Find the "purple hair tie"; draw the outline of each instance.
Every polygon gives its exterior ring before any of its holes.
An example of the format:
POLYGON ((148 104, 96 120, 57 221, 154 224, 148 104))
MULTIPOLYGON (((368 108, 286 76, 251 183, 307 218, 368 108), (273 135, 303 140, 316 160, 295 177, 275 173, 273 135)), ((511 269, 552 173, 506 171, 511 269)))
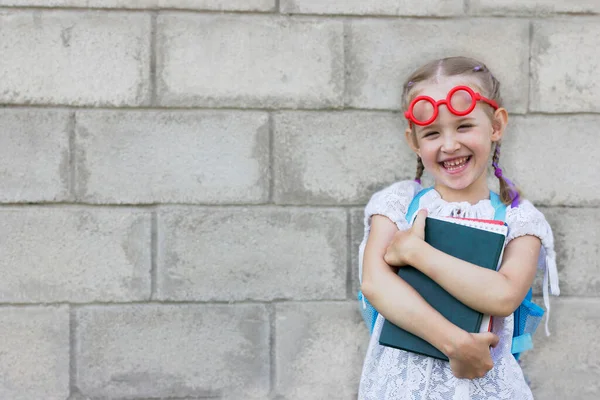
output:
POLYGON ((515 185, 508 178, 504 177, 501 169, 496 162, 493 162, 492 165, 495 169, 495 171, 494 175, 499 179, 501 178, 505 180, 505 181, 509 187, 509 194, 512 200, 511 202, 511 206, 512 208, 516 208, 518 206, 520 197, 518 193, 519 192, 515 190, 515 185))
POLYGON ((407 83, 407 87, 411 87, 414 83, 413 81, 410 81, 407 83))
POLYGON ((477 67, 476 65, 473 69, 473 71, 477 71, 476 72, 481 70, 482 68, 479 64, 477 67))
POLYGON ((417 179, 413 180, 419 184, 421 184, 421 179, 419 178, 415 178, 417 179))

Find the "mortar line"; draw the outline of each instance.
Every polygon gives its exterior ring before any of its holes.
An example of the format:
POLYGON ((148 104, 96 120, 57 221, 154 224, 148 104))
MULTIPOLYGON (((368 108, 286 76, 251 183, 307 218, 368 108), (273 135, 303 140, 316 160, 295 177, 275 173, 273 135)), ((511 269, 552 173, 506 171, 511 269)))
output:
MULTIPOLYGON (((105 106, 94 107, 90 105, 78 106, 71 106, 59 104, 48 105, 34 104, 12 104, 0 103, 1 109, 35 109, 68 110, 88 112, 113 112, 117 113, 128 112, 166 112, 199 113, 222 112, 256 113, 260 112, 267 113, 330 113, 328 114, 354 112, 359 113, 392 114, 397 114, 399 118, 403 118, 397 109, 392 109, 359 107, 329 108, 263 108, 259 107, 253 108, 239 108, 226 106, 203 108, 202 106, 180 107, 157 106, 155 107, 119 106, 118 109, 105 106)), ((521 113, 509 110, 511 115, 523 117, 530 116, 561 117, 585 116, 596 117, 600 116, 600 111, 596 112, 588 111, 564 112, 552 112, 536 111, 530 113, 526 111, 521 113)))
POLYGON ((267 306, 271 304, 302 303, 306 304, 327 302, 334 303, 343 303, 347 302, 347 298, 340 298, 336 299, 328 298, 316 299, 279 298, 270 300, 179 300, 140 300, 112 302, 105 302, 95 301, 84 303, 67 303, 66 301, 26 303, 0 303, 0 309, 5 308, 34 308, 42 306, 62 306, 67 305, 75 308, 92 307, 111 307, 134 306, 151 306, 164 305, 168 306, 172 305, 177 306, 208 306, 217 305, 221 306, 225 305, 229 306, 244 305, 258 305, 267 306))
MULTIPOLYGON (((217 394, 213 395, 209 394, 202 394, 204 395, 197 396, 175 397, 143 397, 143 400, 220 400, 223 398, 221 394, 217 394)), ((88 400, 106 400, 106 397, 93 397, 86 396, 85 399, 88 400)), ((131 400, 133 397, 111 397, 110 400, 131 400)), ((138 400, 138 397, 134 398, 138 400)))
POLYGON ((77 375, 77 361, 76 352, 78 341, 77 343, 76 311, 72 305, 69 305, 69 349, 69 383, 70 397, 77 393, 78 391, 76 379, 77 375))
POLYGON ((150 104, 154 107, 157 103, 157 81, 156 76, 157 54, 156 46, 157 36, 157 23, 158 11, 154 11, 151 15, 151 23, 150 46, 150 56, 149 75, 151 88, 150 89, 150 104))
POLYGON ((187 14, 218 14, 255 15, 262 16, 272 14, 273 10, 240 10, 202 9, 186 8, 160 7, 138 8, 116 7, 87 7, 65 6, 43 6, 37 5, 33 6, 21 5, 16 6, 6 5, 0 5, 0 11, 12 11, 16 12, 29 11, 56 12, 81 12, 81 13, 93 11, 94 12, 119 13, 138 13, 165 12, 187 14))
POLYGON ((534 32, 533 27, 533 21, 529 21, 529 44, 528 42, 529 48, 528 60, 527 81, 528 86, 527 89, 527 98, 526 111, 528 114, 531 110, 531 106, 532 76, 532 66, 533 52, 532 48, 533 42, 533 36, 534 32))
MULTIPOLYGON (((251 207, 257 209, 272 209, 311 210, 344 210, 349 208, 364 207, 365 203, 356 203, 340 205, 330 204, 291 204, 245 203, 234 204, 234 203, 211 204, 207 203, 167 203, 155 204, 157 203, 141 204, 128 203, 122 204, 113 203, 105 204, 100 204, 80 202, 36 202, 28 203, 8 202, 6 203, 0 203, 0 210, 17 207, 21 209, 30 208, 45 208, 49 209, 58 208, 73 208, 124 209, 129 209, 133 211, 151 211, 155 206, 168 207, 175 209, 180 208, 215 209, 238 209, 251 207)), ((596 210, 600 208, 600 204, 589 204, 573 205, 551 204, 533 201, 533 206, 540 207, 558 209, 579 209, 596 210)), ((404 179, 411 179, 407 177, 404 179)))
POLYGON ((343 83, 342 94, 342 110, 349 110, 347 106, 350 102, 350 96, 348 92, 349 82, 348 83, 350 70, 347 60, 347 55, 349 52, 347 48, 350 44, 349 38, 351 31, 348 20, 344 20, 342 23, 342 42, 343 74, 343 78, 342 85, 343 83))
POLYGON ((470 13, 471 7, 470 0, 464 0, 463 5, 463 11, 466 16, 469 16, 469 11, 470 13))
POLYGON ((276 362, 276 308, 275 304, 271 303, 267 306, 269 321, 269 360, 270 366, 269 381, 269 388, 270 398, 275 398, 277 389, 276 386, 277 379, 276 362))
POLYGON ((76 186, 77 182, 77 174, 76 167, 77 169, 76 156, 76 130, 77 118, 76 111, 72 111, 69 117, 68 128, 68 154, 68 190, 69 198, 74 201, 77 201, 77 190, 76 186))
MULTIPOLYGON (((519 19, 528 20, 532 18, 548 20, 569 17, 594 19, 600 16, 600 13, 588 12, 557 11, 552 13, 535 15, 535 13, 496 15, 485 16, 481 15, 412 15, 385 13, 351 14, 337 13, 324 14, 314 13, 291 13, 286 15, 296 18, 327 19, 353 18, 358 19, 393 20, 399 19, 432 21, 447 20, 486 19, 519 19)), ((206 9, 178 8, 166 7, 140 8, 78 7, 70 6, 66 7, 46 6, 26 6, 22 5, 16 6, 4 5, 0 7, 0 11, 32 11, 55 12, 85 12, 128 13, 140 13, 163 12, 186 14, 245 15, 262 17, 272 15, 280 10, 236 10, 206 9)), ((278 6, 279 0, 275 0, 278 6)))
POLYGON ((347 235, 346 241, 347 245, 346 254, 346 292, 348 300, 353 298, 352 281, 352 236, 351 238, 352 226, 351 210, 349 207, 346 211, 347 228, 346 237, 347 235))
POLYGON ((268 149, 269 153, 268 158, 268 172, 269 176, 268 181, 269 188, 268 189, 268 204, 274 204, 275 179, 275 175, 274 161, 275 157, 274 152, 274 137, 275 123, 273 114, 269 112, 268 117, 268 141, 269 139, 268 149))

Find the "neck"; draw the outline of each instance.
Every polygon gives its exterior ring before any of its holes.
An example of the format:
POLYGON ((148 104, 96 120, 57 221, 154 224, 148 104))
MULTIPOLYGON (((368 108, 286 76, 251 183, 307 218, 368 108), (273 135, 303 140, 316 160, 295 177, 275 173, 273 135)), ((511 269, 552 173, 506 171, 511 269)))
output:
POLYGON ((483 179, 479 179, 466 188, 460 189, 453 189, 445 185, 436 183, 434 186, 435 190, 439 193, 444 200, 448 202, 467 202, 473 205, 482 200, 489 199, 490 190, 487 184, 487 180, 484 173, 482 176, 483 179))

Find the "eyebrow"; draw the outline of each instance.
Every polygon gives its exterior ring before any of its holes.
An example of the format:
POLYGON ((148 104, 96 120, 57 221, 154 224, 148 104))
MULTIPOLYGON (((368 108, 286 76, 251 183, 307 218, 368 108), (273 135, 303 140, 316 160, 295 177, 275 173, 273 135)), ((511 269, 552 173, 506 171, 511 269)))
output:
MULTIPOLYGON (((416 133, 420 133, 427 129, 432 128, 437 128, 439 124, 440 123, 435 122, 434 123, 424 126, 420 126, 416 125, 418 126, 416 133)), ((465 116, 459 117, 457 123, 465 122, 466 121, 472 121, 476 119, 467 115, 465 116)))

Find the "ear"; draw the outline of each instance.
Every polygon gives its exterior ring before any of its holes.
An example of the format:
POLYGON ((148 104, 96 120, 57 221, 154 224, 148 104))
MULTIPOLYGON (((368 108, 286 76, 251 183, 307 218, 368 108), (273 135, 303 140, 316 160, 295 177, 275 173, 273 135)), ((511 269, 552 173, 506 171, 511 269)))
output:
POLYGON ((491 138, 492 142, 497 142, 501 140, 503 136, 503 134, 508 122, 508 111, 504 108, 500 108, 495 111, 492 122, 492 127, 493 129, 491 138))
POLYGON ((420 152, 416 138, 412 131, 410 124, 405 131, 405 138, 409 146, 415 154, 417 154, 420 158, 420 152))

